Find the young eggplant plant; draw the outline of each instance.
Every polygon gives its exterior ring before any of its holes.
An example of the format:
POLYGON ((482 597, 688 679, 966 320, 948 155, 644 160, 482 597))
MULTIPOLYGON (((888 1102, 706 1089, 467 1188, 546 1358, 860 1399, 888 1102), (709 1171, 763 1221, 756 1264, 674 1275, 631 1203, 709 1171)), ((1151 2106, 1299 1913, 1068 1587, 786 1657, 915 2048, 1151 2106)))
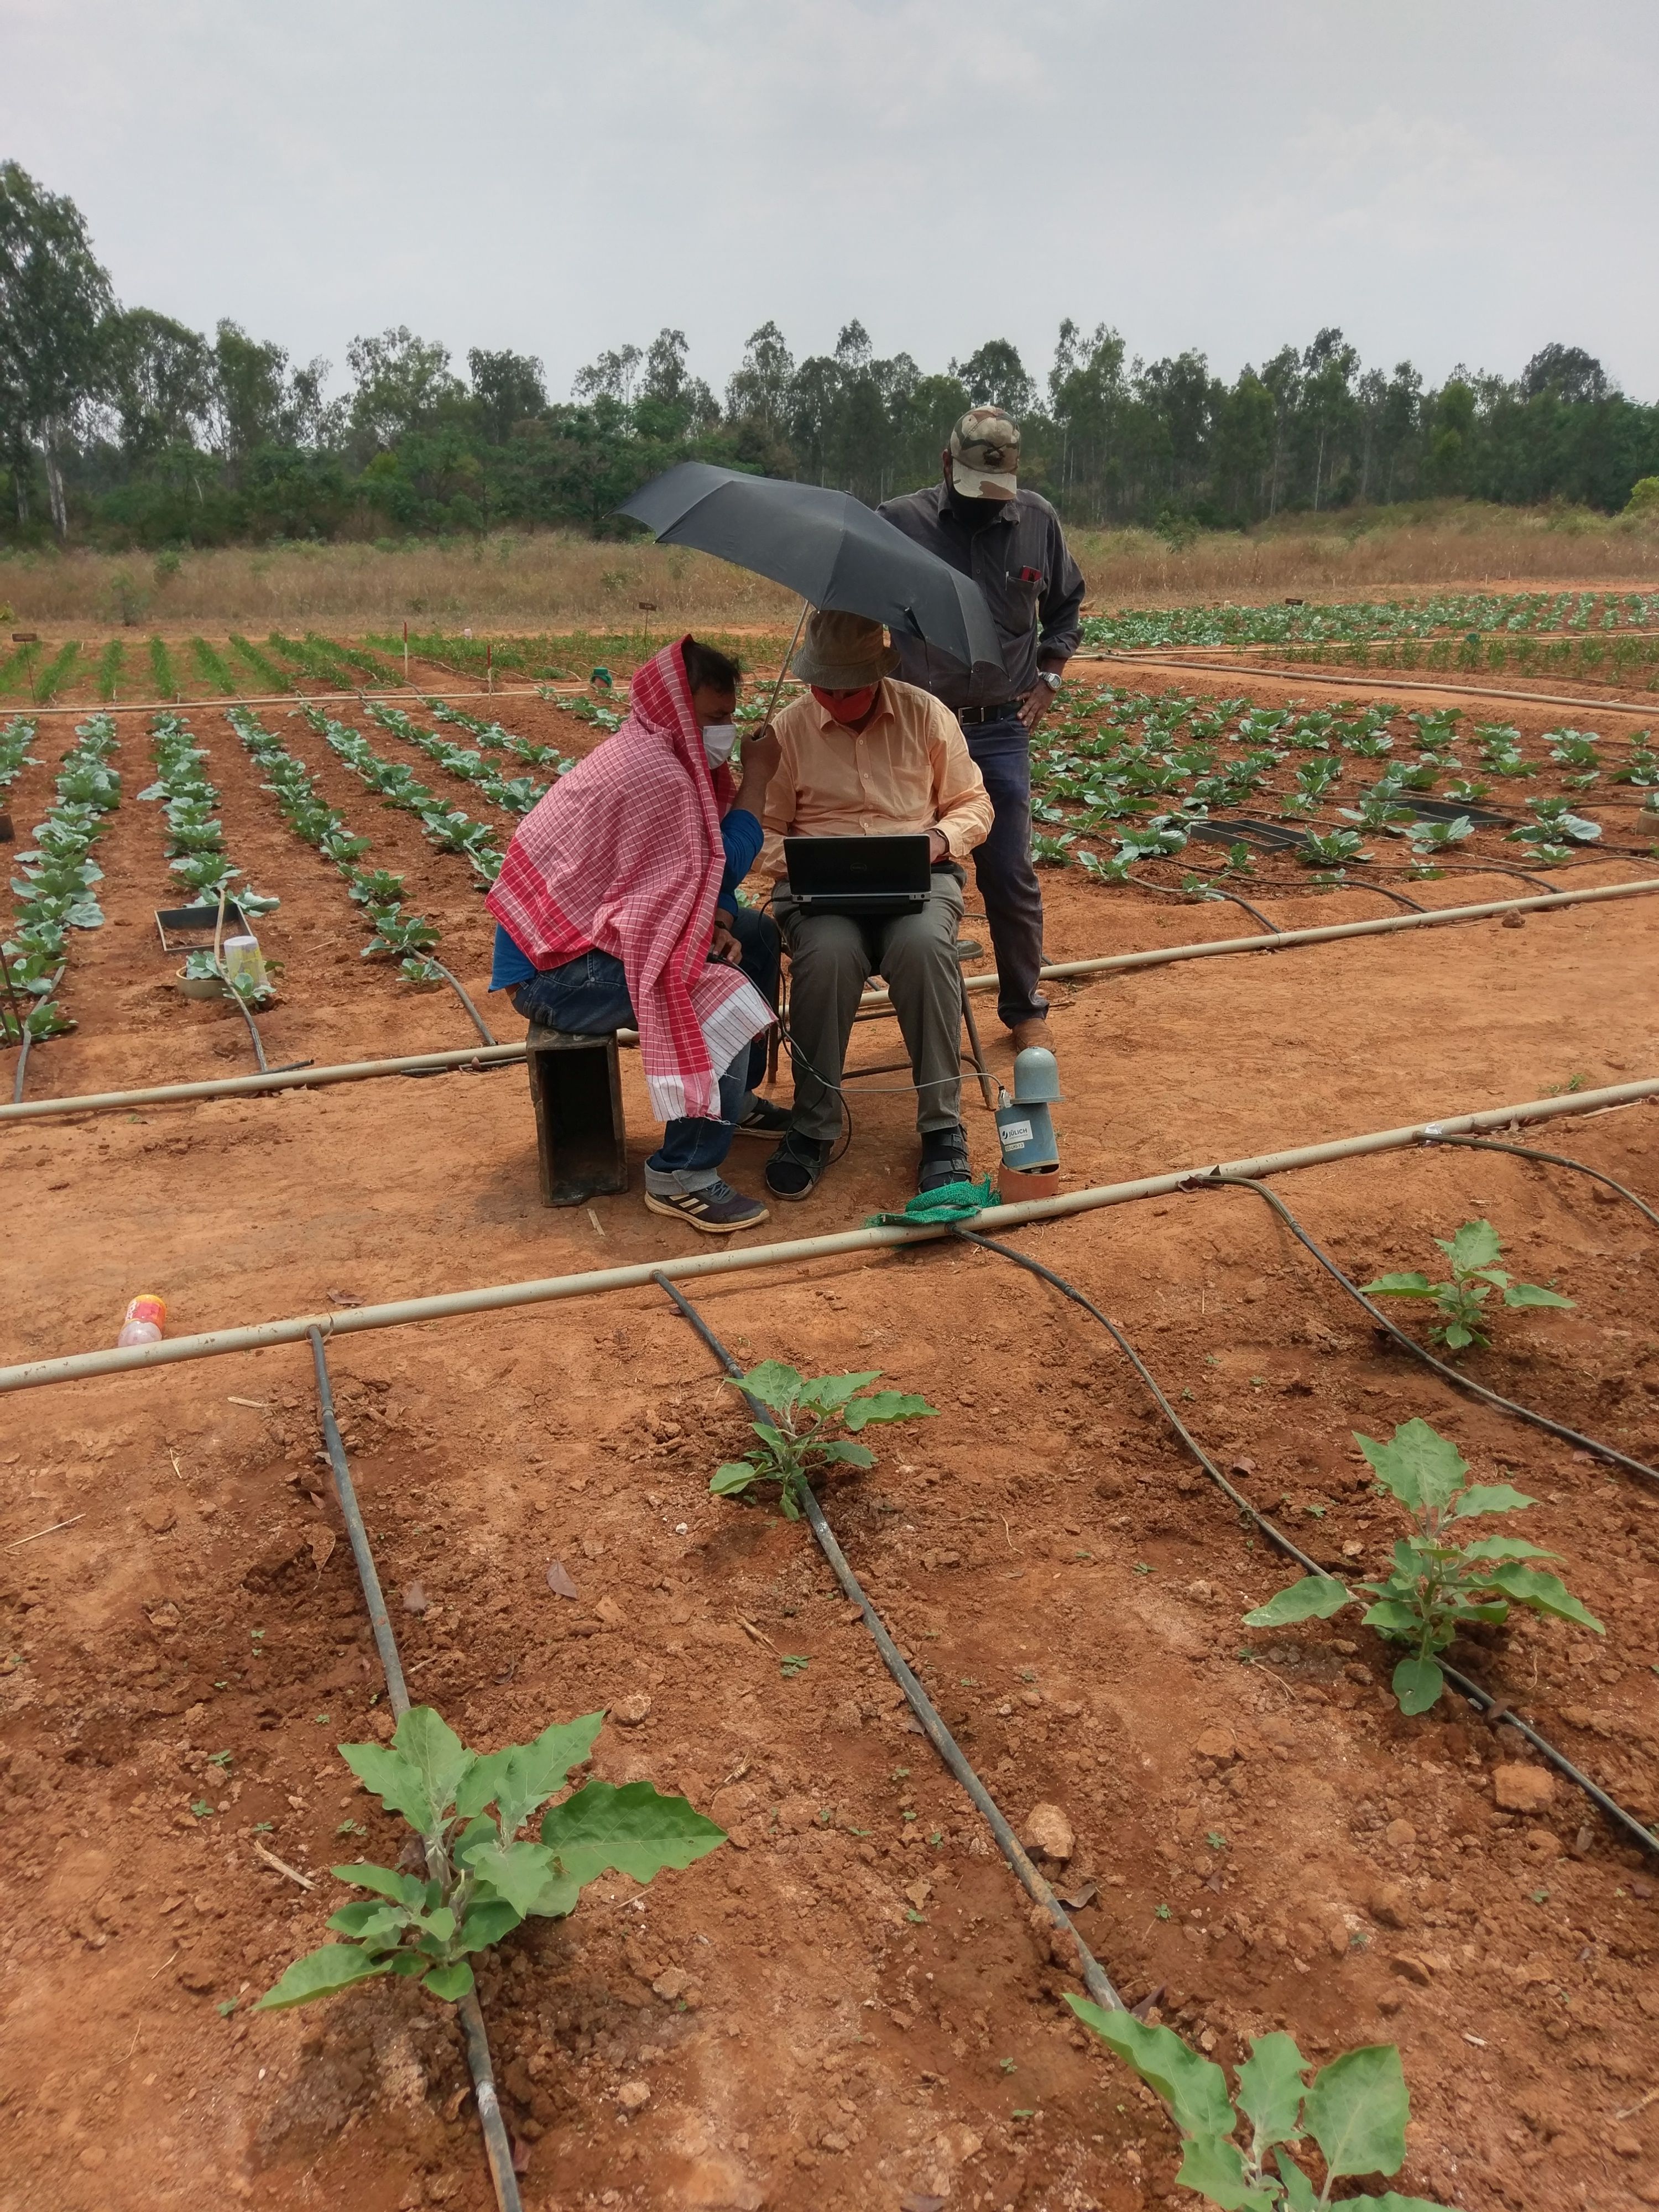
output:
POLYGON ((1114 2051, 1163 2100, 1180 2133, 1185 2154, 1176 2181, 1225 2212, 1322 2212, 1334 2205, 1351 2212, 1449 2212, 1431 2200, 1397 2194, 1334 2197, 1340 2181, 1373 2175, 1394 2176, 1406 2160, 1409 2100, 1397 2045, 1368 2045, 1343 2053, 1306 2079, 1309 2065, 1290 2034, 1280 2031, 1251 2038, 1251 2056, 1238 2067, 1231 2096, 1222 2068, 1198 2054, 1168 2027, 1146 2024, 1129 2011, 1109 2012, 1069 1991, 1066 2000, 1079 2020, 1114 2051), (1292 2153, 1310 2138, 1324 2161, 1325 2179, 1319 2190, 1292 2153))
MULTIPOLYGON (((1355 1432, 1355 1439, 1377 1477, 1378 1495, 1390 1494, 1414 1521, 1413 1534, 1395 1544, 1393 1569, 1386 1580, 1358 1584, 1372 1601, 1361 1619, 1387 1639, 1409 1647, 1393 1671, 1392 1689, 1402 1711, 1412 1716, 1430 1709, 1446 1685, 1437 1658, 1468 1621, 1501 1625, 1513 1602, 1604 1633, 1604 1628, 1554 1573, 1529 1563, 1559 1557, 1517 1537, 1490 1536, 1463 1546, 1449 1540, 1455 1527, 1475 1517, 1519 1511, 1536 1502, 1506 1483, 1475 1485, 1455 1444, 1419 1419, 1397 1426, 1388 1444, 1355 1432)), ((1334 1576, 1310 1573, 1243 1618, 1247 1627, 1274 1628, 1310 1619, 1327 1619, 1361 1598, 1334 1576)))
POLYGON ((1573 1309, 1574 1302, 1551 1288, 1516 1282, 1500 1267, 1504 1246, 1489 1222, 1483 1218, 1463 1224, 1450 1240, 1434 1239, 1450 1263, 1451 1280, 1432 1283, 1419 1272, 1387 1273, 1362 1286, 1366 1293, 1431 1302, 1441 1317, 1429 1334, 1454 1353, 1472 1345, 1490 1349, 1485 1308, 1494 1290, 1501 1292, 1504 1307, 1573 1309))
POLYGON ((718 1496, 741 1496, 757 1482, 778 1482, 783 1516, 797 1520, 814 1470, 835 1463, 865 1468, 874 1465, 874 1455, 866 1446, 845 1440, 871 1425, 936 1416, 937 1411, 921 1396, 890 1390, 858 1395, 879 1379, 879 1370, 806 1379, 793 1366, 766 1359, 739 1378, 727 1378, 727 1386, 758 1401, 772 1417, 750 1424, 759 1443, 744 1459, 721 1464, 710 1480, 710 1492, 718 1496))
POLYGON ((471 1753, 434 1709, 416 1706, 402 1714, 390 1744, 361 1743, 337 1747, 362 1785, 408 1822, 425 1850, 425 1876, 368 1863, 337 1865, 333 1875, 371 1895, 340 1907, 327 1924, 347 1940, 325 1945, 291 1964, 255 2008, 284 2009, 386 1973, 418 1978, 431 1995, 453 2002, 475 1986, 471 1958, 504 1939, 528 1917, 568 1917, 586 1884, 610 1870, 644 1883, 665 1868, 685 1869, 725 1841, 725 1832, 678 1796, 659 1795, 647 1781, 618 1786, 592 1779, 544 1814, 536 1842, 519 1833, 588 1758, 605 1715, 600 1711, 549 1729, 532 1742, 484 1754, 471 1753))

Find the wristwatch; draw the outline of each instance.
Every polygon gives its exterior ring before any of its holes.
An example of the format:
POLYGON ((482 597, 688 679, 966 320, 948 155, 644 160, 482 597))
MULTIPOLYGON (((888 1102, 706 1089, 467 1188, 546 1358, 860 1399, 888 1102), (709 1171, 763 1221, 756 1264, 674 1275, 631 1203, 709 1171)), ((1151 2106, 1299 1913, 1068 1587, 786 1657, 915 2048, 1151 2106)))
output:
POLYGON ((1038 670, 1037 680, 1045 684, 1052 694, 1057 694, 1061 686, 1062 678, 1058 672, 1049 670, 1038 670))

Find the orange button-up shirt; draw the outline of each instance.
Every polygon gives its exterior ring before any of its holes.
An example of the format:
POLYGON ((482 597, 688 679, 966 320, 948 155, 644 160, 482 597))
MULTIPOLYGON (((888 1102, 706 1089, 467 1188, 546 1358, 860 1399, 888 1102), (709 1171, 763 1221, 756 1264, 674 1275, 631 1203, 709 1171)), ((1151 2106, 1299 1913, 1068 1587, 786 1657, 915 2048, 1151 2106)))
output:
POLYGON ((776 878, 785 874, 784 835, 851 836, 943 831, 951 858, 961 863, 988 835, 993 821, 992 802, 954 714, 929 693, 890 678, 883 680, 876 712, 863 731, 856 732, 837 723, 807 690, 775 717, 782 757, 765 796, 763 823, 766 836, 758 865, 762 872, 776 878))

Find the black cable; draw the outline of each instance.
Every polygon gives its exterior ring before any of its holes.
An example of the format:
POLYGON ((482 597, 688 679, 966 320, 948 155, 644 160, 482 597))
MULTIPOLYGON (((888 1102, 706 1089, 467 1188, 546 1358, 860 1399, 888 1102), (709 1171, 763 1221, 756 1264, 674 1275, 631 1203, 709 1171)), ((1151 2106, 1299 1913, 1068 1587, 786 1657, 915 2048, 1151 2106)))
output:
MULTIPOLYGON (((1091 1998, 1107 2010, 1124 2009, 1122 2001, 1042 1875, 1038 1871, 947 1728, 921 1682, 902 1656, 894 1640, 850 1567, 809 1485, 801 1486, 804 1516, 846 1595, 857 1606, 884 1663, 898 1684, 929 1741, 988 1824, 1009 1865, 1030 1896, 1049 1914, 1058 1930, 1071 1940, 1091 1998)), ((652 1278, 667 1294, 728 1375, 740 1381, 744 1371, 675 1283, 659 1272, 652 1278)), ((767 1419, 767 1409, 747 1393, 742 1393, 756 1419, 767 1419)))
POLYGON ((1454 1386, 1567 1443, 1658 1485, 1659 1471, 1486 1387, 1433 1355, 1391 1320, 1345 1273, 1304 1229, 1279 1195, 1257 1179, 1212 1170, 1186 1182, 1182 1188, 1194 1190, 1243 1188, 1267 1201, 1313 1257, 1390 1338, 1454 1386))
MULTIPOLYGON (((388 1703, 398 1718, 410 1708, 406 1683, 338 1428, 320 1330, 313 1327, 309 1332, 325 1439, 336 1489, 386 1681, 388 1703)), ((456 2002, 476 2093, 480 2124, 500 2212, 522 2212, 511 2142, 500 2107, 484 2021, 476 1987, 456 2002)), ((446 1863, 442 1845, 434 1837, 422 1837, 429 1870, 441 1874, 446 1863)))
MULTIPOLYGON (((959 1239, 992 1251, 1043 1279, 1080 1306, 1105 1328, 1145 1382, 1170 1423, 1202 1469, 1269 1541, 1309 1572, 1324 1577, 1328 1571, 1304 1551, 1262 1511, 1233 1486, 1194 1439, 1123 1332, 1070 1281, 1017 1249, 957 1224, 953 1232, 959 1239)), ((1497 1723, 1512 1726, 1547 1762, 1584 1792, 1609 1820, 1650 1852, 1659 1852, 1659 1838, 1499 1698, 1437 1655, 1437 1661, 1446 1678, 1466 1699, 1497 1723)))
POLYGON ((1462 1134, 1443 1134, 1422 1138, 1425 1146, 1445 1144, 1507 1152, 1521 1158, 1573 1169, 1589 1176, 1613 1190, 1638 1210, 1656 1228, 1659 1228, 1659 1214, 1626 1186, 1601 1170, 1565 1156, 1499 1139, 1462 1134))

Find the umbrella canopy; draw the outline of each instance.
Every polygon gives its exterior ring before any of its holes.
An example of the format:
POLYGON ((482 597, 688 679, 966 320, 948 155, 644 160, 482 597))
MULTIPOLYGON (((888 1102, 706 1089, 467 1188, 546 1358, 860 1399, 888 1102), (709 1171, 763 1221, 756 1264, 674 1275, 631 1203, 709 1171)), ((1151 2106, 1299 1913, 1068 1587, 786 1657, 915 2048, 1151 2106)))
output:
POLYGON ((859 500, 827 488, 741 473, 703 463, 685 461, 647 484, 616 512, 646 525, 661 542, 690 545, 760 574, 798 592, 814 607, 855 613, 881 623, 896 635, 919 639, 965 666, 1002 664, 1001 652, 988 609, 977 583, 910 539, 859 500))

